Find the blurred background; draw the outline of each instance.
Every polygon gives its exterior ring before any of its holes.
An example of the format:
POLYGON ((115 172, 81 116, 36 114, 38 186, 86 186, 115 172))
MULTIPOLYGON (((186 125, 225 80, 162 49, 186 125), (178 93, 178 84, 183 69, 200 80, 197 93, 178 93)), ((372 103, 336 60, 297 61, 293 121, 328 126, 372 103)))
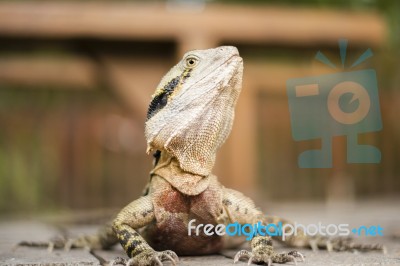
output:
POLYGON ((326 0, 212 1, 0 1, 0 216, 49 212, 120 207, 139 197, 147 180, 153 158, 145 153, 144 124, 148 102, 160 79, 181 57, 187 50, 209 48, 221 45, 237 45, 245 65, 243 89, 237 108, 233 131, 218 155, 215 171, 224 185, 237 189, 261 201, 304 201, 311 202, 352 201, 383 198, 395 201, 400 192, 400 121, 400 2, 395 0, 380 0, 330 1, 326 0), (360 142, 374 145, 382 151, 381 164, 346 164, 346 137, 334 137, 333 142, 333 169, 303 169, 298 167, 297 158, 301 152, 321 145, 319 140, 297 142, 292 139, 286 85, 286 79, 341 72, 338 41, 341 37, 348 39, 347 59, 350 66, 369 47, 375 55, 355 69, 373 68, 377 72, 383 127, 382 131, 360 135, 360 142), (325 53, 338 68, 332 69, 313 58, 319 50, 325 53))

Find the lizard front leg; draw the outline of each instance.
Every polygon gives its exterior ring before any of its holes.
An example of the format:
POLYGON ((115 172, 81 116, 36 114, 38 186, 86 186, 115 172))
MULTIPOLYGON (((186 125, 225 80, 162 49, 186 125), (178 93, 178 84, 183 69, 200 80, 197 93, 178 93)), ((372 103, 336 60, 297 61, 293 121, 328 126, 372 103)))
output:
MULTIPOLYGON (((113 223, 113 229, 123 248, 130 259, 126 263, 126 265, 136 265, 140 266, 155 265, 163 266, 162 261, 171 261, 174 265, 178 261, 178 257, 173 251, 169 250, 159 252, 154 250, 136 230, 149 224, 155 220, 154 210, 150 195, 139 198, 128 205, 117 215, 117 216, 113 223)), ((119 264, 120 260, 116 262, 119 264)))
MULTIPOLYGON (((269 236, 255 236, 251 241, 251 252, 246 250, 242 250, 237 253, 234 259, 235 263, 242 258, 248 258, 249 264, 253 262, 258 263, 267 263, 269 266, 273 262, 279 263, 294 262, 296 263, 296 259, 304 260, 304 256, 300 252, 292 251, 285 253, 278 253, 273 249, 272 242, 272 238, 269 236)), ((255 207, 253 201, 237 191, 224 188, 223 204, 230 222, 237 222, 240 224, 255 224, 259 222, 263 222, 263 215, 261 211, 255 207)))

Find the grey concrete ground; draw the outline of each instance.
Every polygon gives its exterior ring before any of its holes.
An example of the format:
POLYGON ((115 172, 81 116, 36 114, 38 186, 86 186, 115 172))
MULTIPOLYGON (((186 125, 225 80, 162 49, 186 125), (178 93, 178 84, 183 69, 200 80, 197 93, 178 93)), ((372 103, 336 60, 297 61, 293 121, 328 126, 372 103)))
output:
MULTIPOLYGON (((306 256, 306 262, 298 262, 299 266, 335 265, 400 265, 400 207, 397 201, 390 201, 372 201, 359 204, 326 205, 316 204, 267 204, 270 210, 268 214, 283 216, 304 224, 321 222, 325 224, 334 223, 347 223, 355 227, 363 225, 369 226, 378 224, 384 228, 384 236, 368 237, 356 237, 356 242, 384 243, 389 253, 385 254, 378 252, 359 253, 343 252, 339 253, 323 251, 314 252, 306 249, 299 250, 306 256)), ((126 257, 120 246, 110 251, 99 251, 73 250, 69 251, 57 250, 49 252, 44 248, 14 247, 20 240, 45 241, 60 234, 60 230, 53 226, 40 222, 28 220, 23 221, 19 219, 0 222, 0 265, 106 265, 117 256, 126 257)), ((179 265, 209 265, 233 265, 232 258, 237 250, 228 250, 218 255, 194 257, 181 257, 179 265)), ((75 235, 82 233, 94 232, 98 226, 90 225, 68 225, 66 230, 75 235)), ((275 246, 278 251, 292 250, 278 244, 275 246)), ((246 265, 246 262, 241 262, 236 265, 246 265)), ((287 265, 294 265, 292 262, 287 265)))

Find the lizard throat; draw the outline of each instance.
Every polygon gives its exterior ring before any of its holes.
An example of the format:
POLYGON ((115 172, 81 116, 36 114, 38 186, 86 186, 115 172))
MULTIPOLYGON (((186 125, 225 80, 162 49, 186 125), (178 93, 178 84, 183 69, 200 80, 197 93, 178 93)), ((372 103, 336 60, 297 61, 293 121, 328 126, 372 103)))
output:
POLYGON ((210 180, 216 177, 212 175, 204 176, 198 175, 191 173, 185 171, 181 169, 178 162, 175 157, 171 157, 167 152, 161 152, 159 157, 158 162, 154 167, 150 173, 151 178, 155 175, 160 177, 167 181, 170 185, 185 195, 193 196, 201 193, 209 187, 210 180))

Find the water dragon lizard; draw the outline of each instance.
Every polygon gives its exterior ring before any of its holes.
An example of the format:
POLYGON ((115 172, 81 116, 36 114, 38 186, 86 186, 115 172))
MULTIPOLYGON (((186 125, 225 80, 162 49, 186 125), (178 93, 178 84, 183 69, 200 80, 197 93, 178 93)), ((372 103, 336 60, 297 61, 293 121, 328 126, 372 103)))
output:
MULTIPOLYGON (((264 224, 283 222, 290 223, 282 218, 265 216, 255 205, 252 200, 237 191, 226 188, 218 182, 217 177, 211 173, 216 157, 216 152, 229 135, 234 118, 234 109, 242 87, 243 61, 235 47, 223 46, 212 49, 191 51, 163 77, 154 94, 148 109, 145 131, 147 142, 147 153, 154 152, 155 162, 150 174, 150 180, 143 196, 126 206, 116 217, 110 226, 105 227, 96 235, 81 237, 68 242, 69 247, 107 248, 119 242, 130 259, 119 259, 113 262, 129 265, 163 265, 164 260, 178 264, 178 255, 201 255, 217 253, 227 246, 229 236, 188 235, 188 222, 193 219, 202 224, 225 224, 237 222, 243 224, 255 224, 260 221, 264 224)), ((237 253, 233 260, 248 259, 248 263, 284 263, 304 260, 303 254, 295 250, 278 254, 273 248, 271 236, 255 235, 251 241, 251 251, 242 250, 237 253)), ((287 238, 283 243, 294 248, 309 247, 314 249, 323 248, 330 250, 383 250, 382 245, 370 245, 356 244, 346 238, 330 240, 322 237, 308 237, 301 233, 287 238)))

